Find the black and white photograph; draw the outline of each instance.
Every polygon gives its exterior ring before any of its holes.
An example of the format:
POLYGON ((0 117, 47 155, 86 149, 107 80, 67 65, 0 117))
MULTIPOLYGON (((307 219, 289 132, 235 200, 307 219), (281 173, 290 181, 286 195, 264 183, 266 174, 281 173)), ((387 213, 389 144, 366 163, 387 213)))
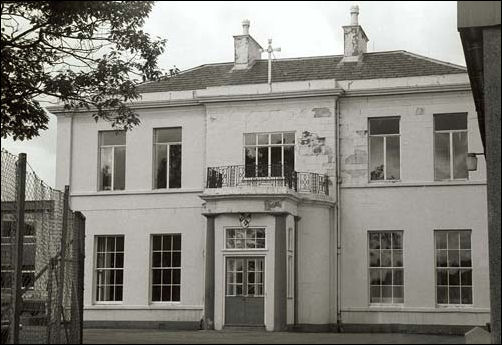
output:
POLYGON ((501 344, 501 1, 1 1, 1 344, 501 344))

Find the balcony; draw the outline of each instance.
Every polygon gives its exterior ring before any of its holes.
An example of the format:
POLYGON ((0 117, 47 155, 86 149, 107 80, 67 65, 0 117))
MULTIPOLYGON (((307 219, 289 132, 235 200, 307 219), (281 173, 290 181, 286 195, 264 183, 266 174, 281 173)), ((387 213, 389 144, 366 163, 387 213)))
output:
POLYGON ((246 187, 258 186, 269 187, 285 187, 299 193, 309 193, 314 194, 329 195, 329 190, 328 186, 329 180, 328 176, 315 173, 294 171, 290 166, 284 165, 235 165, 233 166, 211 167, 207 168, 207 179, 206 188, 246 187))

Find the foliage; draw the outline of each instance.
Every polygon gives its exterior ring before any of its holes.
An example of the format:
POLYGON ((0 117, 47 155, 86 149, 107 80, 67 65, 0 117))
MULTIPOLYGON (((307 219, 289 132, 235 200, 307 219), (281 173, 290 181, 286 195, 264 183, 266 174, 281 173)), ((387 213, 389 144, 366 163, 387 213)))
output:
POLYGON ((160 79, 161 73, 157 65, 157 59, 164 52, 165 40, 151 37, 141 29, 153 6, 153 1, 21 1, 16 2, 2 2, 1 49, 1 134, 3 138, 10 136, 20 140, 29 139, 40 134, 41 130, 47 129, 48 115, 39 102, 44 98, 57 99, 67 110, 90 111, 95 120, 102 119, 109 121, 114 128, 127 130, 140 123, 138 116, 130 106, 131 101, 140 98, 136 86, 146 80, 160 79))

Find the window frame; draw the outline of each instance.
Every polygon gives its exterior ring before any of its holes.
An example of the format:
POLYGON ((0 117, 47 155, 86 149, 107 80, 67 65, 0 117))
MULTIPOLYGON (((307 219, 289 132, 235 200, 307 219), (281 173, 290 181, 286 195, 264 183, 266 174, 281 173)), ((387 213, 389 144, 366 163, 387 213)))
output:
MULTIPOLYGON (((405 265, 404 234, 404 230, 368 230, 366 235, 367 245, 367 281, 368 305, 371 307, 403 307, 405 304, 405 265), (401 268, 402 272, 403 285, 395 285, 393 284, 389 285, 392 290, 392 300, 394 300, 394 293, 393 288, 396 286, 402 286, 403 291, 402 302, 371 302, 371 270, 372 268, 396 270, 401 268), (402 249, 393 249, 391 243, 391 262, 392 260, 392 251, 397 250, 401 250, 402 254, 402 266, 382 266, 374 267, 371 266, 370 246, 370 234, 380 234, 380 246, 381 248, 381 235, 384 233, 401 233, 401 239, 402 249)), ((383 286, 381 283, 379 286, 383 286)), ((383 250, 380 248, 379 251, 383 250)))
POLYGON ((101 133, 110 132, 117 132, 114 130, 99 130, 98 133, 98 183, 97 190, 100 192, 106 192, 119 191, 126 190, 127 174, 126 175, 127 157, 127 135, 128 134, 124 133, 126 143, 118 145, 117 144, 111 145, 102 145, 102 137, 101 133), (116 148, 121 148, 125 148, 124 179, 124 189, 115 189, 115 152, 116 148), (112 154, 111 177, 111 184, 109 190, 101 188, 103 184, 102 177, 102 167, 101 169, 102 161, 102 149, 111 148, 112 154))
POLYGON ((152 186, 154 190, 167 190, 174 189, 178 190, 182 188, 183 184, 182 172, 183 158, 183 130, 182 126, 174 126, 172 127, 159 127, 153 128, 153 145, 153 167, 152 171, 153 175, 152 182, 152 186), (181 152, 180 179, 180 187, 170 187, 169 174, 170 176, 170 154, 171 146, 175 145, 179 145, 181 149, 180 152, 181 152), (166 145, 166 188, 159 188, 156 186, 158 177, 157 174, 157 147, 161 145, 166 145), (181 141, 177 142, 156 143, 156 131, 164 129, 177 129, 179 128, 181 132, 181 141))
MULTIPOLYGON (((183 243, 183 238, 182 233, 151 233, 150 236, 149 266, 149 304, 178 305, 182 303, 182 299, 183 293, 182 288, 183 267, 182 263, 183 243), (172 266, 168 268, 161 267, 156 269, 179 269, 180 273, 180 279, 179 286, 180 292, 178 301, 153 301, 153 269, 154 271, 153 262, 153 242, 154 236, 161 236, 163 244, 163 236, 180 236, 180 266, 176 267, 172 266)), ((161 283, 159 287, 165 286, 178 286, 178 284, 165 284, 161 283)), ((174 252, 173 250, 169 251, 165 251, 162 249, 159 251, 154 251, 163 253, 166 252, 174 252)), ((172 290, 171 292, 171 298, 172 296, 172 290)))
POLYGON ((368 179, 369 183, 376 183, 399 182, 402 180, 402 161, 401 138, 401 116, 376 116, 372 117, 368 117, 367 123, 368 133, 367 139, 368 149, 368 179), (371 168, 370 164, 371 160, 371 137, 383 137, 383 154, 384 176, 383 180, 371 180, 371 168), (387 179, 387 137, 398 137, 399 141, 399 179, 387 179), (379 119, 397 119, 398 121, 399 130, 397 134, 371 134, 371 128, 370 124, 371 120, 377 120, 379 119))
POLYGON ((275 132, 255 132, 243 133, 243 165, 246 173, 246 149, 249 148, 255 148, 255 167, 259 166, 258 161, 258 148, 263 147, 268 147, 268 153, 267 162, 268 160, 267 169, 267 176, 247 176, 244 172, 244 180, 257 179, 271 179, 284 178, 284 165, 284 147, 293 147, 293 171, 295 171, 296 163, 296 146, 297 140, 296 135, 296 131, 277 131, 275 132), (281 147, 281 176, 272 176, 271 164, 272 152, 272 147, 281 147), (271 135, 275 134, 281 134, 282 141, 281 144, 271 144, 271 135), (294 138, 294 143, 290 144, 284 144, 284 134, 293 134, 294 138), (247 135, 255 135, 255 145, 250 145, 246 144, 245 140, 247 135), (258 135, 268 135, 268 144, 258 144, 258 135))
MULTIPOLYGON (((434 229, 434 286, 435 304, 437 308, 472 308, 474 305, 474 286, 473 271, 474 273, 473 265, 472 250, 473 252, 472 243, 472 229, 434 229), (466 269, 471 269, 471 285, 465 285, 471 288, 471 304, 455 303, 438 303, 438 295, 437 291, 438 287, 438 280, 437 275, 438 269, 442 269, 447 271, 451 269, 455 269, 459 270, 466 269), (437 250, 446 250, 448 256, 448 250, 450 250, 448 246, 448 235, 447 238, 447 245, 446 249, 437 249, 437 238, 436 234, 442 232, 447 234, 450 232, 455 232, 459 233, 464 232, 469 232, 470 249, 471 255, 470 254, 471 262, 470 267, 466 267, 460 266, 460 261, 458 267, 450 267, 447 263, 447 267, 438 267, 437 262, 437 250)), ((461 303, 462 300, 461 295, 461 287, 463 286, 461 283, 461 275, 459 273, 459 285, 460 293, 459 297, 461 303)), ((449 289, 450 285, 448 280, 447 285, 439 285, 442 286, 446 286, 448 293, 447 295, 448 301, 450 300, 449 295, 449 289)), ((451 250, 457 250, 456 248, 451 250)), ((459 245, 459 250, 461 250, 459 245)))
POLYGON ((453 133, 466 133, 466 138, 467 154, 469 151, 469 127, 468 112, 455 112, 453 113, 437 113, 433 114, 433 153, 434 181, 469 181, 469 171, 467 168, 467 177, 463 178, 456 178, 454 177, 453 142, 453 133), (448 153, 449 155, 449 178, 443 179, 436 178, 436 133, 449 134, 449 141, 448 139, 449 147, 448 153), (453 114, 466 116, 466 129, 444 130, 436 130, 436 116, 439 115, 453 115, 453 114))
MULTIPOLYGON (((125 295, 124 292, 126 271, 125 267, 126 237, 124 234, 105 234, 101 235, 94 235, 94 253, 93 276, 93 304, 98 305, 108 305, 123 304, 125 295), (97 268, 98 261, 98 239, 107 237, 114 237, 116 242, 117 237, 122 237, 123 239, 124 247, 122 252, 118 252, 123 254, 123 268, 100 268, 100 270, 116 270, 120 269, 123 271, 122 292, 122 299, 118 301, 116 300, 112 300, 98 301, 98 266, 97 268)), ((112 285, 114 286, 121 285, 116 283, 112 285)), ((115 249, 114 254, 118 254, 115 249)), ((116 249, 116 243, 114 248, 116 249)), ((107 251, 104 252, 107 253, 107 251)))
MULTIPOLYGON (((246 227, 248 228, 234 226, 230 226, 228 227, 224 227, 224 251, 264 251, 268 250, 267 237, 267 228, 264 226, 258 226, 246 227), (228 234, 228 230, 243 230, 247 231, 248 229, 255 230, 263 230, 264 232, 264 238, 263 236, 265 246, 263 247, 265 248, 249 248, 245 247, 243 248, 228 248, 227 245, 228 234)), ((247 236, 243 238, 244 242, 244 246, 246 243, 247 236)))

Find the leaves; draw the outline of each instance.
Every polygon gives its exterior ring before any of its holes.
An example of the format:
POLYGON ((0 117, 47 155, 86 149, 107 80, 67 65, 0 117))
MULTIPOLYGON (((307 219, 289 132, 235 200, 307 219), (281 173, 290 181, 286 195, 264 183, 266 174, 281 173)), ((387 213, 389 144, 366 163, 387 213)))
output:
POLYGON ((166 40, 152 37, 141 29, 153 6, 153 1, 20 1, 16 2, 2 2, 1 60, 2 65, 1 76, 1 134, 3 138, 11 136, 15 139, 23 140, 38 136, 42 130, 47 129, 48 117, 38 100, 42 97, 52 97, 61 101, 67 110, 90 110, 92 118, 108 120, 114 128, 127 130, 139 124, 139 117, 130 107, 131 102, 138 99, 137 80, 155 80, 161 77, 162 73, 157 64, 158 57, 164 52, 166 40))

